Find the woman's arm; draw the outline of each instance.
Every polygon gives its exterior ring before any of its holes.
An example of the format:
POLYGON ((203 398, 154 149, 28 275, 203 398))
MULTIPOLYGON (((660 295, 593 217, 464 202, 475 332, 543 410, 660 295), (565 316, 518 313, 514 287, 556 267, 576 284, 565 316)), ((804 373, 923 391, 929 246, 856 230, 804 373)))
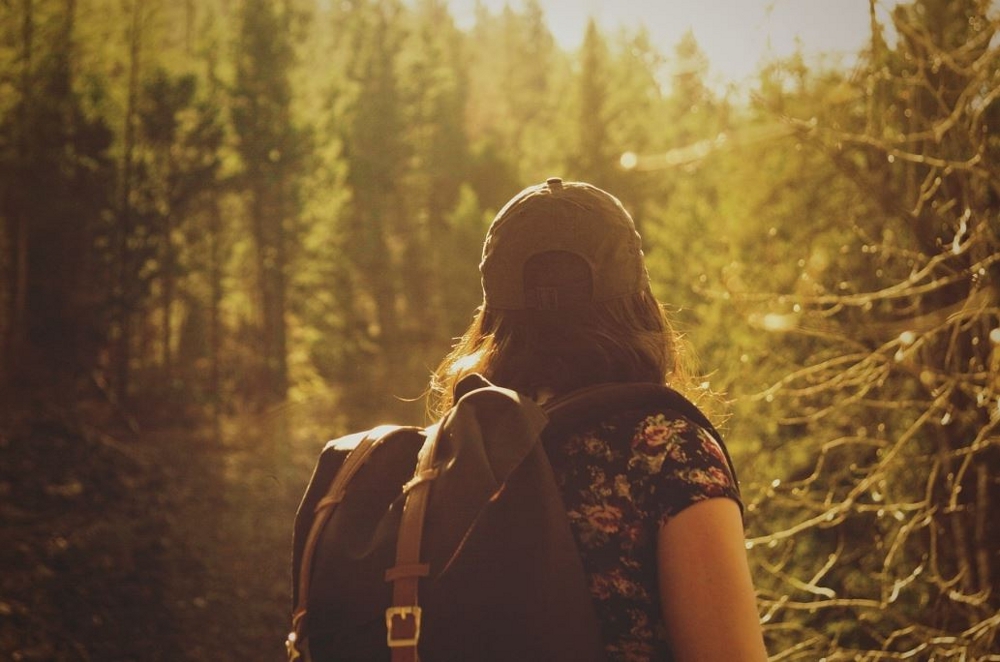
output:
POLYGON ((741 516, 738 504, 729 498, 711 498, 689 506, 663 524, 659 530, 657 551, 660 593, 663 615, 676 662, 759 662, 767 659, 760 626, 754 590, 746 557, 741 516))

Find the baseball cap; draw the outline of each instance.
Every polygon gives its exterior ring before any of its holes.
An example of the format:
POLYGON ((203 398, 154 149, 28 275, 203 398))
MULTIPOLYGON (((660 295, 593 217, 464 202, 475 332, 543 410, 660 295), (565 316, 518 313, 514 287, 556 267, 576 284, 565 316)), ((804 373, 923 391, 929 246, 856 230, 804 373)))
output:
POLYGON ((616 197, 598 187, 582 182, 567 182, 554 176, 543 183, 526 188, 511 199, 496 215, 486 236, 480 267, 485 303, 492 308, 502 310, 565 310, 624 297, 640 292, 649 282, 641 248, 641 239, 630 216, 616 197))

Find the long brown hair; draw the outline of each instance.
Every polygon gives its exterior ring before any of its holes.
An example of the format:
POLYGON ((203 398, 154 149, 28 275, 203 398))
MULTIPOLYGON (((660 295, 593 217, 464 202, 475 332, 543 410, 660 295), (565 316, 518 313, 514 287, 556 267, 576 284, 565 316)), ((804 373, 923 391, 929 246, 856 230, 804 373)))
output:
POLYGON ((494 310, 484 304, 477 311, 471 324, 433 374, 430 389, 429 413, 435 417, 442 415, 453 403, 454 385, 466 374, 479 373, 495 384, 534 396, 545 390, 560 394, 588 385, 605 382, 639 382, 666 383, 683 392, 688 385, 687 352, 682 350, 682 341, 671 325, 663 308, 647 287, 633 295, 576 309, 560 311, 521 310, 511 311, 494 310))

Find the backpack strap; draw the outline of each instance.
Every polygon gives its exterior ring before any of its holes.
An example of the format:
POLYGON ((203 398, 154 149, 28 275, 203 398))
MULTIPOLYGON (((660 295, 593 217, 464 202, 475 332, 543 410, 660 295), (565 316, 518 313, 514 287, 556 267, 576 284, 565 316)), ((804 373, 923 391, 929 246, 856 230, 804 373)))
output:
POLYGON ((429 564, 421 562, 421 544, 425 517, 430 491, 430 484, 438 476, 438 470, 434 466, 435 445, 440 431, 440 423, 426 429, 427 440, 419 453, 414 477, 403 486, 403 491, 406 495, 398 531, 395 565, 385 572, 385 580, 392 583, 392 603, 386 611, 387 644, 391 651, 391 662, 419 662, 418 647, 421 628, 421 610, 418 597, 419 578, 429 575, 429 564))
POLYGON ((305 503, 306 507, 312 506, 312 521, 297 564, 296 603, 292 618, 292 631, 287 635, 286 644, 288 660, 292 662, 307 659, 306 617, 313 560, 321 533, 336 507, 343 499, 350 481, 378 445, 390 434, 398 430, 400 426, 381 426, 362 434, 360 440, 356 434, 331 443, 326 447, 336 449, 341 445, 347 446, 348 455, 330 483, 327 491, 315 504, 305 503))
MULTIPOLYGON (((435 449, 442 421, 425 429, 427 440, 419 453, 413 478, 403 486, 403 492, 406 496, 398 531, 395 565, 385 572, 385 580, 392 583, 392 603, 386 611, 387 644, 390 649, 392 662, 419 662, 418 646, 421 628, 421 611, 418 594, 419 578, 429 576, 429 564, 421 562, 421 544, 431 482, 437 477, 438 472, 434 464, 435 449)), ((477 374, 465 376, 456 386, 454 397, 456 401, 469 392, 493 385, 477 374)))

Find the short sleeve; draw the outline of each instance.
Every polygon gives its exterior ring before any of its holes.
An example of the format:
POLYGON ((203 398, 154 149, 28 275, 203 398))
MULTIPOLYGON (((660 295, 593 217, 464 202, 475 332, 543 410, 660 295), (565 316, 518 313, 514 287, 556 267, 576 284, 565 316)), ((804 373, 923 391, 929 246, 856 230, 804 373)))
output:
POLYGON ((630 470, 640 475, 645 487, 641 507, 648 522, 661 526, 689 506, 700 501, 718 497, 734 499, 743 508, 738 486, 719 442, 706 430, 688 419, 669 412, 648 414, 637 423, 631 442, 630 470))
POLYGON ((703 428, 674 412, 638 408, 621 411, 598 424, 585 427, 551 443, 548 452, 590 585, 591 594, 600 622, 608 660, 668 660, 670 655, 658 598, 657 567, 657 532, 662 524, 695 502, 720 496, 739 500, 739 492, 720 445, 703 428))

